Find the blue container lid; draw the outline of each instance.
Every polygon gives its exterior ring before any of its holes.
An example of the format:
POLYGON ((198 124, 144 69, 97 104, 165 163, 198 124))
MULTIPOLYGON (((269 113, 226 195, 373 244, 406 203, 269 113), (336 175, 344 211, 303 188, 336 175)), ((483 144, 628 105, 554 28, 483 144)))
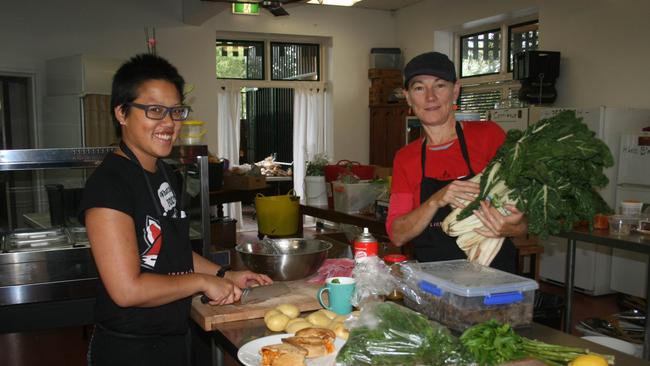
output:
POLYGON ((419 281, 423 281, 438 288, 443 292, 449 292, 459 296, 468 297, 482 297, 504 293, 532 291, 540 287, 534 280, 470 262, 466 260, 453 260, 447 261, 407 264, 412 270, 414 276, 419 281))

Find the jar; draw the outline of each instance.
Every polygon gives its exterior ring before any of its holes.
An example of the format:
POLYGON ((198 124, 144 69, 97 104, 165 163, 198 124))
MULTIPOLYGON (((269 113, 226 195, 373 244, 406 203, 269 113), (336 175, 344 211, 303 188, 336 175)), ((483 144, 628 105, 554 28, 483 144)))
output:
POLYGON ((204 144, 204 136, 207 132, 204 128, 204 121, 184 121, 180 133, 179 140, 182 145, 200 145, 204 144))
MULTIPOLYGON (((408 259, 405 255, 399 254, 389 254, 384 256, 384 261, 390 268, 391 274, 399 280, 403 279, 402 278, 402 274, 399 265, 395 265, 398 263, 404 262, 408 259)), ((392 292, 386 295, 386 299, 392 301, 399 301, 403 300, 403 295, 398 289, 394 289, 392 292)))
POLYGON ((594 217, 594 221, 593 225, 594 229, 608 229, 609 227, 608 216, 603 214, 596 214, 594 217))

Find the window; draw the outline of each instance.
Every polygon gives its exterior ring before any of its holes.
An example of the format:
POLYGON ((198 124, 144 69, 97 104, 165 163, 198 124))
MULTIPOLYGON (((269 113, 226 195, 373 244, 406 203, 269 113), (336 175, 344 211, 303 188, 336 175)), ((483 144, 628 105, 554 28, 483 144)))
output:
POLYGON ((309 37, 296 39, 270 38, 237 34, 223 33, 216 42, 216 65, 217 85, 240 89, 242 97, 240 131, 240 163, 252 163, 257 162, 271 155, 275 155, 276 161, 289 162, 293 161, 293 114, 294 88, 303 87, 325 89, 321 65, 324 52, 319 40, 309 37), (247 40, 237 40, 241 36, 247 40))
POLYGON ((539 41, 538 20, 529 20, 523 23, 521 19, 515 22, 496 24, 461 34, 456 34, 456 51, 455 62, 460 65, 459 69, 461 86, 461 92, 457 102, 460 112, 478 112, 483 120, 488 110, 494 108, 518 107, 522 106, 517 97, 517 92, 521 86, 519 82, 512 79, 513 55, 521 51, 534 50, 539 47, 539 41))
POLYGON ((278 80, 320 81, 319 67, 320 59, 320 46, 316 44, 280 43, 271 42, 271 80, 278 80))
POLYGON ((465 77, 499 73, 500 69, 501 53, 501 31, 498 29, 464 36, 461 37, 461 69, 460 78, 465 77))
POLYGON ((495 104, 501 100, 501 91, 492 89, 484 90, 473 90, 470 88, 461 88, 461 93, 459 97, 458 105, 461 112, 479 112, 481 120, 485 120, 487 111, 494 108, 495 104))
POLYGON ((256 41, 245 41, 217 40, 216 45, 216 73, 218 78, 229 79, 264 80, 264 42, 256 41))
POLYGON ((538 38, 539 34, 538 27, 538 20, 533 21, 509 26, 509 58, 508 71, 511 72, 513 68, 513 56, 519 52, 538 49, 539 43, 538 38))

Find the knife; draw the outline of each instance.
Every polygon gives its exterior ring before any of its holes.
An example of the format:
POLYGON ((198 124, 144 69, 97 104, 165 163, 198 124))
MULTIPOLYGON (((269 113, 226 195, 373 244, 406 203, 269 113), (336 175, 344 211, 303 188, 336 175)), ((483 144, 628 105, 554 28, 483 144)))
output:
MULTIPOLYGON (((286 284, 279 282, 268 285, 244 288, 240 299, 238 303, 242 305, 251 304, 262 302, 268 299, 289 293, 291 290, 286 284)), ((201 295, 201 302, 205 304, 211 300, 205 295, 201 295)))

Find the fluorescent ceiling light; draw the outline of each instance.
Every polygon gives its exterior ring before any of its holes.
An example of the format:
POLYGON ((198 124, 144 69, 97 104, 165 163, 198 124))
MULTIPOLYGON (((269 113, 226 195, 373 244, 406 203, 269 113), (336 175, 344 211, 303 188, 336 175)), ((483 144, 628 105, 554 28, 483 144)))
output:
POLYGON ((357 2, 361 0, 309 0, 308 3, 311 4, 334 5, 339 6, 352 6, 357 2))

